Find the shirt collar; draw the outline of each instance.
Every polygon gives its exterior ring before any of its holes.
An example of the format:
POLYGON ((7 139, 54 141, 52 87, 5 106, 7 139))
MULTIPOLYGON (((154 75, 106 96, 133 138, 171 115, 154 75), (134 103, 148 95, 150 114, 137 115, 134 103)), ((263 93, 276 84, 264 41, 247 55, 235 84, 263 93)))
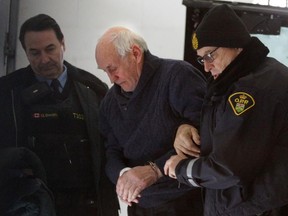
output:
MULTIPOLYGON (((64 70, 63 71, 59 77, 57 78, 59 81, 62 88, 64 88, 65 85, 67 80, 67 68, 64 64, 63 66, 64 70)), ((41 82, 42 81, 48 82, 49 87, 52 81, 52 79, 48 79, 44 77, 37 75, 36 74, 36 79, 41 82)))

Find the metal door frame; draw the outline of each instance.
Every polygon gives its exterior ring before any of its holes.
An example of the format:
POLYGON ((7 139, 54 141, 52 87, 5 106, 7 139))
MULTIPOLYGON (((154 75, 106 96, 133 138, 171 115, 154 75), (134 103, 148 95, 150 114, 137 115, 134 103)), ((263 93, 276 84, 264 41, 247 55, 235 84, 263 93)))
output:
POLYGON ((4 30, 1 34, 0 38, 1 49, 2 52, 0 56, 0 61, 1 65, 0 67, 1 71, 0 72, 0 76, 6 75, 9 73, 13 72, 15 70, 16 54, 17 35, 18 25, 19 0, 0 0, 0 5, 3 7, 0 7, 0 13, 2 16, 1 18, 3 22, 0 22, 0 28, 4 30))

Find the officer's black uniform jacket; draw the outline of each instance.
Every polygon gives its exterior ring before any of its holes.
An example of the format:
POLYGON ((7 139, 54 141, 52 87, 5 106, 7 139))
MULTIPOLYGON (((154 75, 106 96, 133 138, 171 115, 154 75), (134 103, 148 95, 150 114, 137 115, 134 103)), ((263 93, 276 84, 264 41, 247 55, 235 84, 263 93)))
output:
MULTIPOLYGON (((67 62, 63 62, 67 68, 67 75, 69 80, 72 80, 85 116, 87 116, 86 121, 91 150, 96 189, 96 193, 98 196, 97 201, 99 212, 99 216, 108 216, 118 215, 118 202, 114 186, 112 186, 104 173, 103 165, 105 158, 104 146, 102 144, 102 140, 98 130, 98 108, 101 100, 107 92, 107 86, 96 77, 89 73, 73 66, 67 62)), ((0 81, 0 105, 1 109, 0 116, 0 120, 1 128, 0 133, 1 147, 13 146, 15 147, 26 146, 26 136, 23 132, 23 111, 21 95, 24 89, 36 82, 33 72, 30 66, 28 66, 1 78, 0 81)))
MULTIPOLYGON (((203 107, 201 125, 201 158, 190 160, 185 160, 178 164, 176 171, 178 180, 194 186, 203 187, 205 192, 205 216, 231 215, 238 216, 260 215, 265 211, 274 210, 288 203, 288 121, 288 68, 274 59, 266 57, 269 50, 256 38, 252 38, 251 42, 223 72, 217 79, 209 83, 208 90, 203 107)), ((282 215, 278 212, 272 215, 282 215)))

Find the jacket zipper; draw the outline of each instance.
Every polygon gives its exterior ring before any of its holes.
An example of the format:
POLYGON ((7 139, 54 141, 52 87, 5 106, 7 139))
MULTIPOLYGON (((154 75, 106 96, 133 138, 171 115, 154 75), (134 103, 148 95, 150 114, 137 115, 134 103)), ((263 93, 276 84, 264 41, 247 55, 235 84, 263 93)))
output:
POLYGON ((18 127, 16 115, 15 106, 14 92, 12 88, 11 93, 12 110, 13 116, 15 128, 15 142, 17 148, 18 146, 18 127))
POLYGON ((72 161, 69 153, 67 147, 66 142, 64 142, 64 145, 65 151, 67 155, 69 163, 72 165, 72 161))

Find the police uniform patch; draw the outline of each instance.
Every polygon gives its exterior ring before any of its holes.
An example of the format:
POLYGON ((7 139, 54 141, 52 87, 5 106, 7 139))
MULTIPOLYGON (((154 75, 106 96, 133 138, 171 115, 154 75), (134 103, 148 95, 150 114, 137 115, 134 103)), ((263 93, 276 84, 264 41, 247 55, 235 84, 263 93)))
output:
POLYGON ((235 115, 239 116, 240 115, 246 111, 251 108, 255 105, 255 101, 253 97, 250 95, 244 92, 237 92, 229 96, 228 100, 231 106, 233 111, 234 111, 235 115))
POLYGON ((44 113, 34 112, 36 113, 32 113, 32 118, 35 119, 49 119, 54 118, 52 119, 57 118, 58 118, 58 114, 56 113, 44 113))
POLYGON ((198 39, 195 32, 194 34, 193 32, 192 39, 192 45, 194 50, 197 50, 198 48, 198 39))

